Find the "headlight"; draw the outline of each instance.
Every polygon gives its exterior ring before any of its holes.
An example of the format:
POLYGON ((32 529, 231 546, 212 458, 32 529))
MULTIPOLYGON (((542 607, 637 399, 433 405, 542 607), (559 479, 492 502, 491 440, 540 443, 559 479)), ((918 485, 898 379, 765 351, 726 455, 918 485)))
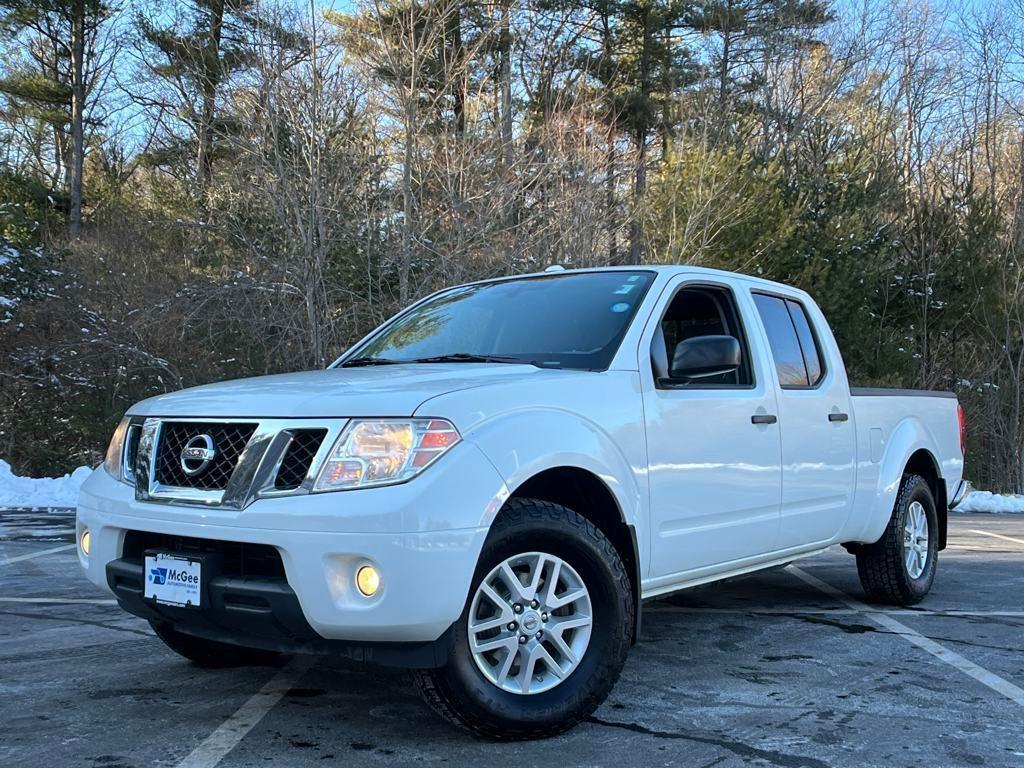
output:
POLYGON ((134 473, 135 453, 137 449, 141 426, 137 423, 133 425, 128 417, 121 420, 110 441, 103 464, 106 471, 116 479, 133 485, 135 480, 134 473))
POLYGON ((104 462, 104 467, 109 474, 116 479, 122 480, 122 455, 124 448, 125 439, 129 423, 129 419, 125 418, 120 421, 113 435, 108 446, 104 462))
POLYGON ((358 488, 399 483, 406 481, 417 475, 462 439, 451 422, 440 419, 388 419, 384 420, 355 420, 349 423, 333 447, 314 485, 314 492, 358 488))

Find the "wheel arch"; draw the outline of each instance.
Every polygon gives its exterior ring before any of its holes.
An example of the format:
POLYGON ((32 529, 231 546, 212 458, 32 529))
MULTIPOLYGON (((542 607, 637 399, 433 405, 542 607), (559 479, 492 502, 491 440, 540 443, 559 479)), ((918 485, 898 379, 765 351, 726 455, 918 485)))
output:
MULTIPOLYGON (((641 487, 646 467, 642 430, 636 428, 634 421, 626 420, 614 427, 602 426, 574 412, 552 407, 532 407, 508 412, 479 423, 465 432, 465 439, 476 444, 504 480, 508 497, 532 497, 564 505, 586 517, 608 535, 627 568, 633 590, 636 621, 633 631, 634 641, 639 634, 641 575, 647 566, 646 515, 646 489, 641 487)), ((489 526, 502 507, 495 506, 483 523, 489 526)))
POLYGON ((611 489, 596 473, 578 466, 562 465, 545 469, 525 479, 510 491, 509 499, 530 498, 548 501, 568 508, 587 518, 609 538, 622 559, 630 578, 634 605, 634 625, 632 629, 632 642, 637 643, 640 628, 641 594, 640 554, 635 526, 629 521, 611 489))
POLYGON ((911 454, 906 463, 902 476, 913 474, 921 476, 927 483, 935 501, 938 526, 938 548, 941 552, 946 546, 948 522, 948 502, 945 482, 941 475, 937 459, 929 449, 919 448, 911 454))
POLYGON ((902 420, 887 437, 872 506, 871 523, 864 537, 857 540, 864 542, 873 542, 882 535, 891 516, 895 501, 904 477, 909 473, 921 475, 927 482, 935 500, 939 527, 939 548, 945 548, 948 505, 945 480, 942 473, 941 463, 937 459, 936 441, 926 426, 917 417, 909 417, 902 420))

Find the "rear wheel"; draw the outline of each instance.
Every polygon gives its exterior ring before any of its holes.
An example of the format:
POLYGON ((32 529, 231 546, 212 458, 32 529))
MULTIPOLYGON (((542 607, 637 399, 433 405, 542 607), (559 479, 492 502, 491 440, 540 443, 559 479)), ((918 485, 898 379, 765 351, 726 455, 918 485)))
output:
POLYGON ((265 666, 280 663, 282 654, 271 651, 250 648, 201 638, 177 631, 171 625, 150 621, 150 625, 158 637, 173 651, 191 661, 198 666, 206 668, 221 668, 243 666, 265 666))
POLYGON ((446 668, 417 672, 417 684, 426 701, 446 719, 479 735, 500 740, 515 740, 552 736, 570 728, 591 713, 603 701, 618 678, 629 647, 634 611, 630 582, 620 556, 603 532, 587 519, 560 505, 529 499, 513 499, 498 517, 484 547, 464 612, 455 625, 453 651, 446 668))
POLYGON ((930 590, 936 573, 938 528, 935 502, 927 482, 919 475, 906 475, 903 479, 889 524, 879 541, 859 548, 856 556, 860 580, 869 597, 878 602, 907 606, 920 602, 930 590))

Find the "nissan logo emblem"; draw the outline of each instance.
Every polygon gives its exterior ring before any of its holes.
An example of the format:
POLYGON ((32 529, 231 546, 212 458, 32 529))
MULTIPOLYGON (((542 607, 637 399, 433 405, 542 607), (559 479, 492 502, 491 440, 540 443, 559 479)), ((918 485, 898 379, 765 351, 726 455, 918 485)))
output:
POLYGON ((180 466, 187 476, 194 476, 204 471, 216 456, 216 448, 212 437, 207 434, 201 434, 191 438, 185 445, 180 454, 180 466))

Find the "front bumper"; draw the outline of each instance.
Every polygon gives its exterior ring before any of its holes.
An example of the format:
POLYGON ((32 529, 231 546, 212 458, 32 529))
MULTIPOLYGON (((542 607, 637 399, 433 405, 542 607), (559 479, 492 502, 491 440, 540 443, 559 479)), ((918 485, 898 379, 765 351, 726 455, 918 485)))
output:
POLYGON ((158 604, 144 598, 144 569, 141 562, 123 558, 109 562, 106 567, 108 585, 125 611, 158 624, 169 624, 179 631, 210 640, 287 653, 328 654, 381 665, 414 668, 435 668, 446 664, 451 644, 451 628, 434 641, 412 642, 366 642, 325 639, 314 630, 306 620, 296 595, 284 579, 235 577, 216 575, 209 578, 204 588, 204 608, 200 610, 158 604))
MULTIPOLYGON (((131 488, 97 469, 83 486, 78 509, 78 539, 87 527, 91 535, 91 556, 78 555, 90 581, 114 592, 126 609, 151 619, 152 605, 112 589, 107 567, 128 577, 122 555, 127 532, 139 531, 208 540, 272 546, 280 555, 286 579, 285 592, 273 595, 271 621, 289 628, 287 635, 315 646, 322 640, 352 643, 426 643, 439 640, 462 612, 490 520, 508 495, 502 478, 476 447, 468 443, 458 446, 436 467, 408 484, 380 488, 259 500, 243 510, 189 506, 137 501, 131 488), (381 572, 381 589, 370 599, 354 587, 355 570, 369 561, 381 572), (296 623, 295 603, 304 622, 296 623)), ((237 609, 225 609, 209 618, 220 634, 213 638, 246 645, 253 635, 237 609)), ((173 623, 176 616, 172 611, 163 615, 173 623)))

